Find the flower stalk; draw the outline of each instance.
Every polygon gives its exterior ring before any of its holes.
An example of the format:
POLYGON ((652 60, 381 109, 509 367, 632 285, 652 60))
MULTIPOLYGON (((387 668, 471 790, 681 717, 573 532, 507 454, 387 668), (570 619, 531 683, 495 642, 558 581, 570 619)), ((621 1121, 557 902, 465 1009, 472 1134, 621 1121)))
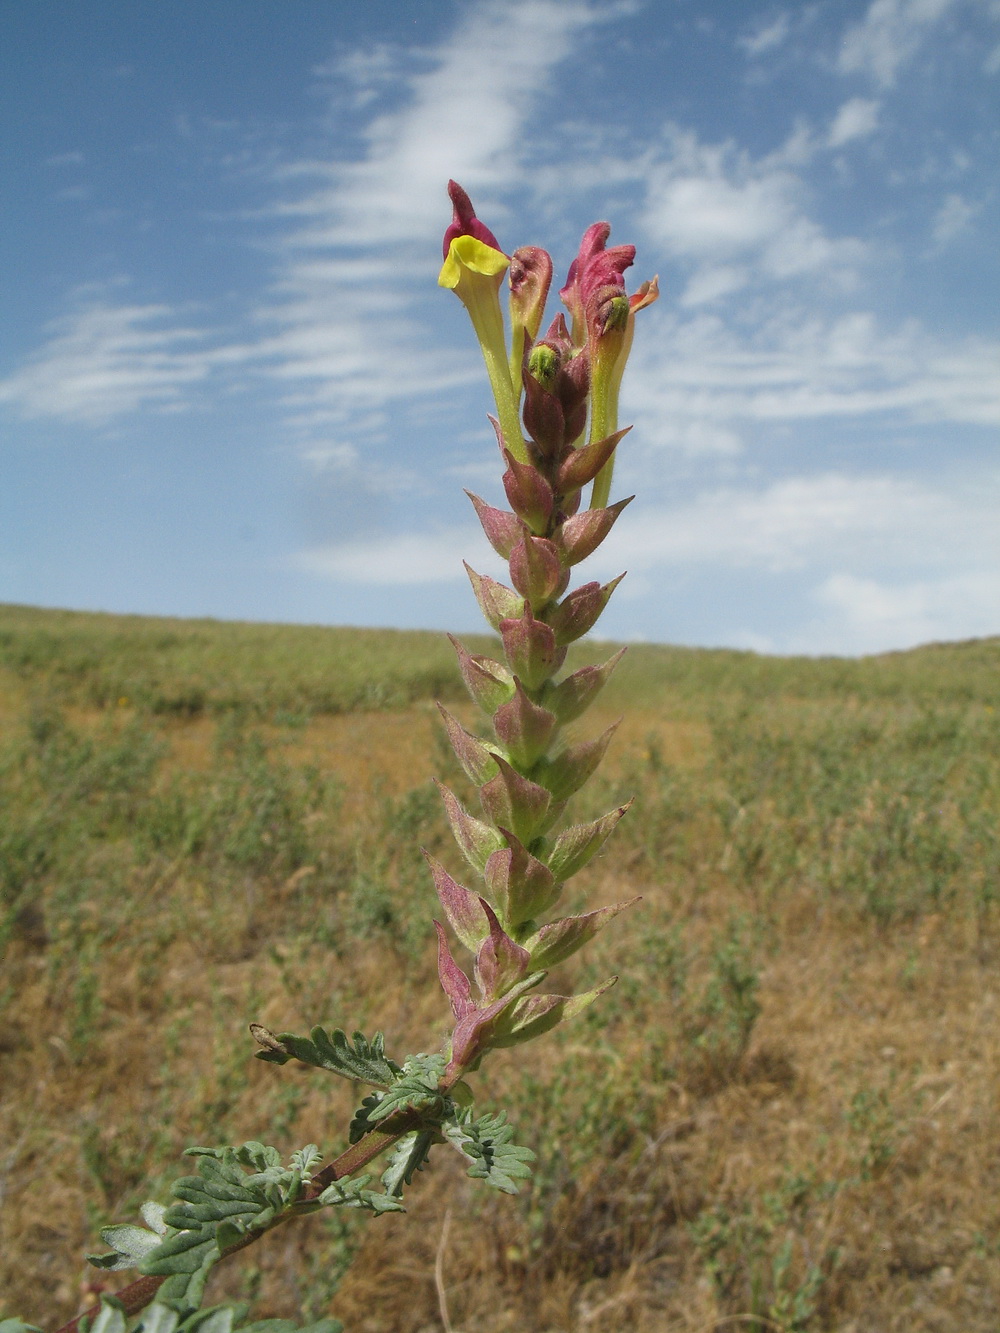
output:
POLYGON ((507 511, 469 495, 488 541, 508 564, 509 585, 468 569, 479 608, 502 642, 503 660, 473 655, 454 640, 464 680, 473 699, 491 724, 492 736, 483 740, 444 712, 447 735, 466 776, 478 792, 482 816, 468 812, 448 788, 441 791, 457 844, 479 883, 470 889, 429 857, 438 898, 453 934, 472 956, 471 976, 456 962, 445 926, 436 921, 440 981, 455 1015, 445 1078, 455 1079, 476 1068, 487 1051, 530 1041, 591 1004, 616 978, 578 996, 539 992, 550 969, 571 956, 636 898, 588 913, 545 919, 557 906, 568 879, 597 855, 627 806, 592 822, 558 830, 569 800, 592 775, 606 750, 615 726, 592 740, 569 744, 563 731, 593 704, 621 657, 559 677, 569 647, 593 627, 622 576, 605 585, 590 581, 568 592, 572 568, 599 547, 630 500, 608 505, 615 450, 626 432, 617 428, 618 395, 634 331, 635 312, 657 298, 655 279, 629 298, 622 275, 634 260, 634 246, 605 247, 611 227, 597 222, 586 232, 561 294, 572 324, 559 314, 537 342, 551 279, 552 259, 536 246, 516 250, 510 266, 510 335, 506 382, 498 392, 499 244, 479 221, 465 192, 453 182, 448 185, 456 215, 445 236, 446 260, 440 284, 452 287, 468 308, 494 387, 499 417, 493 421, 503 462, 507 511), (524 419, 512 424, 507 390, 520 371, 524 419), (582 510, 582 492, 592 484, 590 507, 582 510), (467 276, 477 262, 479 278, 467 276))

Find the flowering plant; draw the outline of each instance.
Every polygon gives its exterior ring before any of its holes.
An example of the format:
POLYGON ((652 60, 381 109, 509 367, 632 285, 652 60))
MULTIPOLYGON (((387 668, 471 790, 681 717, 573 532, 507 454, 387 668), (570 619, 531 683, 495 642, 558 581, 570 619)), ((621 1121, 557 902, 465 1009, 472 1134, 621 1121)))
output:
MULTIPOLYGON (((531 1151, 516 1145, 504 1113, 477 1114, 467 1079, 490 1051, 531 1041, 590 1005, 616 978, 575 996, 538 991, 550 970, 571 956, 635 899, 576 915, 552 916, 567 881, 597 855, 628 807, 621 806, 591 822, 559 828, 569 800, 594 773, 616 728, 590 740, 568 744, 562 732, 591 706, 622 656, 558 677, 570 647, 593 627, 620 579, 568 589, 573 568, 601 545, 629 500, 608 504, 615 452, 626 431, 618 428, 618 395, 638 311, 657 298, 655 278, 628 296, 623 275, 634 259, 634 246, 606 247, 611 227, 602 221, 588 228, 560 295, 570 318, 558 314, 539 338, 554 265, 546 251, 531 246, 505 254, 458 184, 449 183, 454 220, 445 232, 440 285, 454 290, 469 312, 493 390, 507 510, 470 496, 488 540, 509 566, 509 585, 468 569, 473 591, 502 648, 502 660, 472 654, 453 640, 468 693, 492 723, 492 737, 480 738, 442 708, 446 732, 460 764, 478 792, 482 812, 473 815, 446 786, 440 790, 456 842, 479 884, 469 889, 433 858, 427 857, 447 928, 472 957, 471 970, 458 965, 446 925, 436 921, 439 977, 455 1022, 442 1052, 391 1059, 381 1037, 314 1027, 307 1037, 251 1025, 263 1061, 280 1065, 294 1060, 371 1087, 347 1130, 350 1147, 325 1166, 315 1145, 306 1145, 285 1163, 277 1150, 253 1141, 237 1147, 189 1149, 198 1171, 175 1182, 171 1205, 145 1204, 142 1225, 119 1225, 101 1232, 111 1251, 90 1260, 104 1270, 139 1269, 140 1277, 59 1332, 123 1333, 131 1316, 146 1333, 229 1333, 243 1312, 231 1306, 202 1309, 206 1280, 215 1264, 285 1221, 329 1207, 400 1212, 404 1191, 437 1144, 449 1143, 465 1157, 469 1174, 509 1194, 530 1174, 531 1151), (377 1185, 363 1168, 387 1151, 391 1155, 377 1185), (509 274, 509 333, 505 331, 499 288, 509 274)), ((0 1319, 0 1333, 30 1333, 30 1325, 0 1319)), ((338 1322, 326 1318, 311 1326, 318 1333, 336 1333, 338 1322)), ((288 1321, 266 1321, 267 1333, 291 1333, 288 1321)))

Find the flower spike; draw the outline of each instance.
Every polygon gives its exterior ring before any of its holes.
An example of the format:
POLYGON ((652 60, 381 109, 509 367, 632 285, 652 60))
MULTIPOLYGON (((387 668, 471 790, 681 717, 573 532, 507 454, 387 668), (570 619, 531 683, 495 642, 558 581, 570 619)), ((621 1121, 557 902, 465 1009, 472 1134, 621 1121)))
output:
POLYGON ((592 739, 565 741, 562 728, 584 715, 622 656, 560 676, 568 647, 593 627, 620 579, 568 589, 572 569, 598 549, 629 502, 607 503, 611 466, 626 429, 617 428, 618 392, 638 310, 657 298, 655 279, 628 295, 624 275, 636 258, 633 245, 607 246, 611 225, 600 221, 587 229, 560 294, 572 324, 560 313, 539 337, 553 268, 548 252, 531 246, 515 250, 509 260, 460 187, 449 185, 454 217, 445 235, 446 257, 440 280, 468 305, 493 384, 500 420, 492 419, 504 465, 503 486, 509 510, 470 496, 487 538, 509 569, 509 583, 467 569, 480 608, 501 642, 503 661, 473 655, 456 643, 462 676, 493 734, 442 713, 452 746, 479 798, 482 817, 470 815, 449 790, 441 791, 458 848, 482 880, 482 890, 460 884, 435 860, 430 861, 437 893, 453 932, 472 955, 472 969, 459 967, 439 926, 441 980, 456 1018, 445 1081, 450 1084, 495 1047, 516 1045, 540 1035, 596 1000, 613 980, 582 995, 528 995, 549 968, 565 961, 636 899, 552 920, 566 880, 597 856, 628 807, 623 805, 591 823, 563 826, 563 810, 600 763, 615 727, 592 739), (507 358, 497 293, 504 270, 510 268, 509 339, 507 358), (593 483, 591 506, 580 509, 582 489, 593 483))

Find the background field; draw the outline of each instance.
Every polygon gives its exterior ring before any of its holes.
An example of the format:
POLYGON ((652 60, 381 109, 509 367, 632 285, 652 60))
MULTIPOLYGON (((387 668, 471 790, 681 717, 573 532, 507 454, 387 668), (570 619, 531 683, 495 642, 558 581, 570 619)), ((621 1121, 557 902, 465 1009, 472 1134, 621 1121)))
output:
MULTIPOLYGON (((901 1330, 995 1331, 1000 1323, 999 898, 1000 715, 996 712, 1000 638, 854 661, 789 659, 643 646, 632 647, 592 723, 627 715, 604 771, 577 801, 578 818, 637 796, 606 854, 580 878, 572 898, 594 906, 640 892, 644 901, 558 978, 568 989, 617 973, 621 982, 586 1016, 522 1052, 495 1056, 477 1084, 483 1109, 504 1104, 539 1159, 535 1183, 516 1200, 488 1197, 442 1149, 412 1193, 409 1218, 325 1219, 269 1238, 218 1275, 217 1292, 255 1294, 255 1315, 337 1313, 352 1333, 415 1333, 442 1328, 436 1262, 453 1333, 706 1330, 722 1327, 879 1333, 901 1330)), ((342 1146, 352 1089, 315 1071, 254 1062, 246 1022, 299 1031, 314 1023, 384 1029, 392 1054, 435 1047, 447 1026, 431 948, 432 895, 419 844, 459 869, 430 775, 464 786, 436 725, 435 698, 472 723, 448 643, 439 635, 108 617, 0 607, 0 1310, 52 1327, 90 1298, 82 1255, 108 1220, 124 1220, 183 1170, 183 1146, 261 1138, 290 1150, 312 1139, 332 1156, 342 1146)))

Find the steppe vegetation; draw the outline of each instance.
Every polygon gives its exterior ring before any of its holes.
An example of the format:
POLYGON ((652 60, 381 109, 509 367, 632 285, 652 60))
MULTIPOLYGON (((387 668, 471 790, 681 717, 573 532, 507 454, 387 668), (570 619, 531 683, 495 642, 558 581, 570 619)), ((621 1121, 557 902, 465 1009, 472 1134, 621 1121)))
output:
MULTIPOLYGON (((481 1076, 480 1101, 505 1105, 539 1159, 533 1183, 516 1199, 488 1197, 445 1159, 433 1163, 409 1196, 410 1218, 325 1217, 265 1238, 244 1262, 219 1268, 217 1294, 254 1294, 256 1316, 337 1314, 351 1333, 573 1333, 614 1328, 645 1333, 723 1328, 852 1333, 994 1333, 1000 1323, 1000 930, 1000 786, 999 639, 844 662, 634 645, 587 725, 627 715, 601 776, 578 798, 577 817, 589 819, 634 794, 636 806, 573 889, 592 908, 640 892, 645 900, 561 970, 576 991, 618 971, 620 983, 586 1013, 527 1052, 498 1053, 481 1076)), ((435 698, 475 726, 448 642, 429 634, 168 621, 0 607, 0 1307, 48 1327, 85 1305, 104 1278, 82 1262, 101 1225, 130 1218, 178 1172, 178 1153, 190 1143, 315 1143, 335 1154, 353 1105, 351 1090, 303 1067, 277 1071, 253 1060, 248 1021, 300 1031, 314 1022, 384 1029, 391 1048, 411 1050, 449 1027, 428 920, 437 905, 419 845, 454 865, 456 854, 430 776, 466 783, 439 731, 435 698)), ((608 645, 586 644, 576 660, 604 660, 608 645)))

